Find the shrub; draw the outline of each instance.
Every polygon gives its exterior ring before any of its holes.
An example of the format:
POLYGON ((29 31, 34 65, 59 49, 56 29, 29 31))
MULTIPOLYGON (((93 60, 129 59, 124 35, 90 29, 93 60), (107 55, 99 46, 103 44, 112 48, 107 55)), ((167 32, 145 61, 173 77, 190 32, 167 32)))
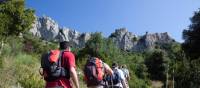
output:
POLYGON ((17 80, 21 85, 22 86, 26 88, 43 88, 44 86, 44 82, 42 78, 41 80, 41 76, 40 76, 38 71, 39 67, 38 61, 37 57, 31 56, 32 55, 22 54, 18 54, 15 59, 15 64, 16 70, 17 80), (21 69, 18 69, 19 68, 21 69))

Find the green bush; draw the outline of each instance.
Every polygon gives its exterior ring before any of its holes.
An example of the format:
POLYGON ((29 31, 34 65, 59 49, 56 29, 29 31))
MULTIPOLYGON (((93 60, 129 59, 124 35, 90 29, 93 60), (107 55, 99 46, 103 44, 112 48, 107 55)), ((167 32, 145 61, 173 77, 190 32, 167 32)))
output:
POLYGON ((140 79, 135 75, 131 75, 131 80, 129 82, 129 87, 132 88, 152 88, 150 86, 150 82, 148 80, 140 79))
POLYGON ((147 57, 145 61, 145 63, 148 69, 148 71, 150 74, 150 78, 153 80, 158 80, 162 81, 166 80, 166 75, 168 68, 169 70, 168 64, 169 66, 169 59, 166 55, 165 52, 164 52, 160 50, 157 50, 153 52, 150 56, 151 57, 147 57))
POLYGON ((16 70, 17 80, 21 85, 22 86, 26 88, 43 88, 44 86, 44 81, 39 74, 38 70, 39 68, 38 60, 37 57, 31 56, 32 55, 22 54, 18 54, 15 59, 15 64, 16 70))
POLYGON ((0 68, 0 79, 1 77, 0 84, 0 88, 9 88, 14 85, 16 85, 15 69, 14 65, 12 64, 14 64, 12 60, 13 59, 8 56, 3 56, 5 57, 1 58, 2 62, 2 68, 0 68))
POLYGON ((44 41, 41 39, 37 37, 36 37, 29 33, 26 33, 23 35, 24 41, 23 40, 24 45, 23 49, 25 52, 29 52, 29 54, 34 53, 39 55, 43 53, 47 52, 52 49, 57 49, 58 48, 58 44, 45 41, 44 41))

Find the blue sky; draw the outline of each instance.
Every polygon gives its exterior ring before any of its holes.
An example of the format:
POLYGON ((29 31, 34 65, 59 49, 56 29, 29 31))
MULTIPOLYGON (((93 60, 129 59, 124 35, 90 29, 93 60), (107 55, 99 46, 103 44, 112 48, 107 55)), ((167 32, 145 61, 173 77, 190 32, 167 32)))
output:
POLYGON ((71 28, 76 30, 80 32, 103 32, 104 36, 108 36, 118 28, 124 27, 134 34, 139 35, 143 35, 147 30, 149 33, 162 32, 167 32, 177 41, 182 42, 182 31, 187 28, 190 23, 189 18, 193 16, 194 11, 197 11, 200 6, 200 0, 26 0, 26 7, 32 8, 36 10, 36 16, 42 16, 44 15, 49 16, 55 20, 59 25, 71 28))

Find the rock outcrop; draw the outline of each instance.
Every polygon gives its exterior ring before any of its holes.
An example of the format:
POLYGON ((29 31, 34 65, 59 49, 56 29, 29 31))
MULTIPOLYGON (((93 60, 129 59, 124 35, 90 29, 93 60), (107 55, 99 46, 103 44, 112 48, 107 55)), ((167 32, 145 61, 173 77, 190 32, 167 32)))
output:
POLYGON ((152 49, 154 49, 157 44, 161 45, 163 44, 167 44, 175 41, 173 40, 175 39, 173 39, 169 36, 167 32, 163 33, 157 33, 151 34, 147 33, 144 35, 139 37, 135 35, 130 32, 127 31, 127 29, 123 28, 119 29, 118 29, 113 33, 109 36, 112 40, 113 38, 114 44, 115 42, 117 46, 122 49, 128 51, 142 51, 152 49))
POLYGON ((114 33, 113 33, 109 36, 112 40, 113 38, 114 43, 120 48, 124 50, 128 50, 132 49, 133 45, 134 47, 136 43, 132 40, 137 37, 135 36, 137 35, 133 35, 130 31, 129 33, 128 30, 124 28, 119 28, 121 29, 116 29, 114 33))
POLYGON ((30 29, 30 32, 35 36, 39 37, 44 40, 52 42, 53 40, 53 42, 64 41, 69 41, 73 43, 73 45, 77 46, 78 47, 84 47, 86 42, 87 42, 87 39, 88 41, 90 37, 90 33, 82 33, 82 34, 75 30, 70 29, 65 27, 59 27, 57 23, 49 17, 44 16, 44 17, 37 18, 34 23, 33 26, 34 27, 30 29))
MULTIPOLYGON (((52 41, 56 42, 61 41, 69 41, 73 43, 76 47, 84 47, 86 42, 90 39, 91 35, 91 33, 79 33, 78 31, 63 27, 59 27, 59 26, 54 20, 49 17, 41 17, 36 19, 32 29, 30 29, 30 32, 34 35, 41 38, 42 39, 48 41, 52 41)), ((137 36, 134 34, 130 32, 125 28, 119 28, 121 29, 116 29, 114 33, 113 33, 109 36, 120 49, 128 51, 142 51, 155 48, 156 44, 163 44, 170 43, 174 41, 166 32, 164 33, 156 33, 152 34, 146 33, 145 35, 141 36, 137 36)))
POLYGON ((36 19, 34 25, 33 23, 33 28, 31 29, 30 30, 32 34, 38 37, 40 37, 45 40, 50 41, 54 41, 57 36, 59 32, 59 27, 57 23, 49 17, 40 17, 42 18, 38 18, 36 19))

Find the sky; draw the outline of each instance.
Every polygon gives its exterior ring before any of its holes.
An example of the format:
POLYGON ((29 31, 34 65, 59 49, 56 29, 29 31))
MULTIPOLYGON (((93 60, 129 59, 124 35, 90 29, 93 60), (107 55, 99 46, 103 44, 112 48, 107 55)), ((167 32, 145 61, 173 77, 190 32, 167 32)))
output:
POLYGON ((191 24, 190 19, 193 15, 195 10, 196 12, 200 7, 200 0, 26 0, 26 7, 35 9, 36 15, 40 17, 43 16, 48 16, 55 20, 61 27, 67 27, 78 31, 82 33, 87 32, 102 32, 104 36, 108 36, 116 30, 114 29, 122 28, 126 28, 130 32, 137 35, 144 35, 147 31, 150 33, 156 33, 168 32, 170 36, 179 42, 183 42, 182 37, 182 31, 187 28, 191 24))

